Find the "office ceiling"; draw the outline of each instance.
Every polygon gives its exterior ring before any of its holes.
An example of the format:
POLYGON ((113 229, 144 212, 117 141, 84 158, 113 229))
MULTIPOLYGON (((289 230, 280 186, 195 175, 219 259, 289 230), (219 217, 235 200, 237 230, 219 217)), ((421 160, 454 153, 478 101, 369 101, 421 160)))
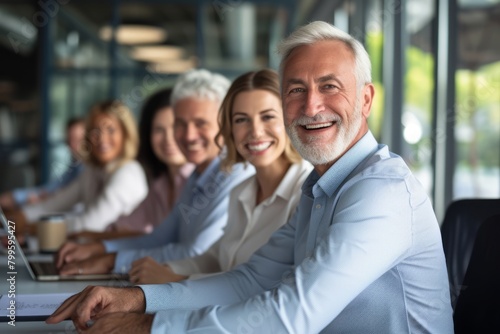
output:
POLYGON ((458 39, 459 67, 474 70, 483 65, 498 61, 500 60, 500 44, 498 40, 500 32, 500 2, 495 0, 493 4, 491 1, 481 7, 467 7, 460 11, 458 18, 458 39))
MULTIPOLYGON (((285 0, 273 1, 255 0, 251 1, 229 0, 210 1, 206 0, 155 0, 143 1, 121 0, 118 13, 113 12, 113 1, 73 0, 48 10, 56 13, 60 10, 91 33, 97 34, 100 27, 112 24, 114 18, 120 23, 147 24, 162 27, 167 31, 168 37, 162 44, 183 47, 185 59, 196 59, 198 65, 211 65, 213 69, 224 68, 241 70, 241 62, 232 59, 242 56, 238 52, 252 44, 250 49, 253 55, 250 66, 258 67, 271 63, 274 50, 270 48, 276 38, 280 38, 291 26, 312 20, 333 18, 333 11, 343 4, 341 0, 285 0), (235 14, 249 3, 253 3, 254 27, 247 27, 239 22, 235 14), (248 36, 248 29, 253 29, 248 36)), ((37 48, 38 38, 35 25, 29 24, 41 9, 35 6, 36 1, 10 0, 3 0, 0 6, 0 47, 0 58, 9 64, 0 71, 0 80, 15 77, 29 87, 37 86, 37 48), (12 33, 17 33, 22 39, 12 39, 12 33)), ((458 18, 459 52, 459 67, 475 69, 484 64, 496 61, 500 58, 500 45, 497 41, 500 30, 500 0, 459 0, 460 9, 458 18)), ((420 42, 423 49, 431 49, 429 35, 425 30, 431 28, 431 22, 420 28, 425 38, 420 42)), ((56 0, 47 3, 58 4, 56 0)))
MULTIPOLYGON (((500 60, 500 43, 498 43, 498 36, 500 33, 500 0, 459 0, 459 9, 456 24, 457 46, 457 67, 463 69, 476 70, 480 67, 500 60)), ((412 44, 417 46, 428 53, 433 49, 433 43, 431 31, 433 27, 434 21, 430 17, 421 28, 412 35, 412 44)))

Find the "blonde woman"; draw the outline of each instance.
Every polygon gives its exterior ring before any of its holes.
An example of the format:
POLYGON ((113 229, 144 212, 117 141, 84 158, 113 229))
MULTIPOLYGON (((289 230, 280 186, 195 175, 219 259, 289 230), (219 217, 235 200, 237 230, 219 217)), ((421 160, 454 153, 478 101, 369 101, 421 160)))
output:
POLYGON ((228 214, 228 220, 223 237, 202 255, 161 265, 149 257, 135 261, 129 273, 132 281, 138 283, 161 283, 177 281, 229 270, 233 267, 247 261, 256 250, 266 243, 273 232, 286 223, 294 212, 301 194, 301 185, 312 169, 312 165, 302 160, 291 144, 285 130, 280 98, 278 76, 276 72, 267 69, 247 73, 234 80, 222 104, 220 111, 221 126, 218 138, 222 137, 228 153, 222 163, 223 168, 229 169, 237 162, 247 162, 255 166, 256 174, 235 187, 231 193, 228 214))
POLYGON ((136 124, 132 114, 127 106, 121 102, 115 100, 98 103, 91 108, 86 123, 86 139, 82 153, 86 166, 80 176, 69 185, 46 200, 37 204, 25 206, 22 210, 23 215, 28 223, 35 223, 41 216, 56 212, 69 212, 76 204, 83 203, 83 210, 76 214, 68 214, 66 218, 69 232, 77 232, 83 230, 102 231, 111 223, 116 221, 120 216, 130 214, 141 201, 147 196, 148 188, 145 174, 139 163, 134 160, 137 153, 139 139, 136 124))
POLYGON ((143 167, 147 176, 149 187, 148 195, 140 205, 129 215, 123 216, 108 226, 105 232, 96 232, 84 231, 72 235, 74 239, 93 240, 103 240, 137 235, 145 233, 149 233, 169 215, 183 188, 188 178, 196 166, 187 162, 185 157, 180 150, 173 136, 174 128, 174 113, 170 102, 172 89, 166 88, 156 92, 147 99, 142 109, 139 125, 139 135, 140 139, 139 150, 137 159, 143 167))

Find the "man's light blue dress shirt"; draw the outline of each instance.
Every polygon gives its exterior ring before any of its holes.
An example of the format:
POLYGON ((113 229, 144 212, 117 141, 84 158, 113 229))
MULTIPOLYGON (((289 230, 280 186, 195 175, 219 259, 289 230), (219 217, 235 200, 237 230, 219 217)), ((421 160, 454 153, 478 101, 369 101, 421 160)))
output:
POLYGON ((369 333, 426 333, 453 334, 453 326, 447 274, 439 229, 429 198, 400 157, 390 153, 385 145, 378 145, 370 131, 321 177, 314 170, 303 185, 303 193, 297 212, 289 223, 275 233, 267 245, 258 250, 248 262, 229 272, 199 280, 159 285, 142 285, 146 300, 146 312, 156 312, 152 333, 369 333))
POLYGON ((201 254, 222 236, 224 227, 226 223, 229 199, 229 194, 233 187, 254 174, 255 170, 251 165, 236 164, 230 173, 225 172, 220 170, 220 158, 215 158, 201 175, 195 170, 188 179, 182 191, 176 204, 166 219, 149 234, 139 237, 105 241, 104 244, 107 252, 118 252, 115 262, 115 272, 128 272, 132 262, 146 256, 150 256, 162 263, 167 261, 178 260, 201 254))

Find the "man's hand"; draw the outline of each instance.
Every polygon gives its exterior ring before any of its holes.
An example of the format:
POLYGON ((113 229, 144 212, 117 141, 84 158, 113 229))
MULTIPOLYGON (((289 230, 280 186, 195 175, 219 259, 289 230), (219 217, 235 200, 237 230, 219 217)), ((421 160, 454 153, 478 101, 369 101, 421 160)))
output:
POLYGON ((133 262, 131 269, 129 272, 130 282, 138 284, 157 284, 171 282, 175 282, 183 280, 189 277, 187 276, 179 275, 172 271, 172 269, 167 265, 163 265, 157 262, 149 256, 144 258, 140 259, 133 262))
POLYGON ((109 313, 95 320, 94 324, 87 329, 84 333, 95 334, 99 334, 103 333, 110 334, 124 334, 129 333, 133 334, 150 333, 154 316, 150 314, 128 313, 109 313))
POLYGON ((99 255, 80 261, 76 261, 63 265, 59 270, 60 275, 90 274, 104 274, 109 273, 113 270, 116 256, 116 253, 111 253, 107 254, 99 255))
MULTIPOLYGON (((77 329, 82 330, 88 329, 87 322, 91 320, 95 321, 107 314, 118 312, 133 312, 144 313, 145 309, 145 299, 143 291, 139 287, 125 288, 102 287, 96 286, 89 286, 81 292, 67 299, 45 322, 49 324, 55 324, 67 319, 71 318, 77 329)), ((101 331, 101 333, 108 333, 108 331, 101 331)))
POLYGON ((105 249, 104 245, 100 242, 96 242, 87 244, 78 244, 74 242, 66 242, 61 246, 55 257, 56 268, 60 269, 66 264, 87 259, 94 256, 105 254, 105 249))

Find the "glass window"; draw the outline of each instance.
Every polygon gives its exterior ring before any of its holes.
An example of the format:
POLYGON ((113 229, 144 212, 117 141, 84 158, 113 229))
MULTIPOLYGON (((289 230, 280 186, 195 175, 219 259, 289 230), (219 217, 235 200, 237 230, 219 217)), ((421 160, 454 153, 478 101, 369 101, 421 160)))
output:
MULTIPOLYGON (((52 36, 53 52, 52 59, 55 68, 60 69, 83 68, 107 68, 110 64, 109 50, 108 43, 99 38, 98 31, 99 26, 89 17, 81 15, 80 5, 69 4, 60 8, 54 18, 54 25, 51 32, 52 36)), ((104 16, 110 18, 110 5, 94 5, 92 13, 100 13, 100 16, 104 16)))
POLYGON ((66 129, 66 123, 70 118, 78 116, 85 116, 93 103, 103 100, 108 98, 109 79, 107 75, 101 75, 93 73, 84 73, 72 72, 53 76, 51 83, 50 97, 49 144, 47 151, 48 157, 48 178, 60 177, 67 167, 70 162, 70 153, 65 143, 66 129))
POLYGON ((500 94, 500 50, 498 42, 498 35, 500 31, 500 25, 494 13, 500 9, 500 2, 466 1, 460 1, 458 20, 458 68, 455 75, 456 85, 456 110, 455 129, 456 163, 454 178, 454 199, 471 197, 488 198, 500 198, 500 94))
POLYGON ((433 114, 434 70, 434 62, 432 46, 432 21, 435 15, 435 0, 430 0, 408 1, 406 8, 406 30, 408 43, 405 53, 405 64, 403 112, 401 119, 404 144, 403 149, 403 157, 414 174, 422 184, 429 195, 432 195, 432 152, 433 148, 432 135, 433 114))
POLYGON ((177 76, 173 75, 167 75, 155 72, 145 72, 134 76, 124 76, 119 80, 118 93, 118 98, 129 106, 138 120, 141 109, 146 99, 152 94, 158 90, 164 88, 173 87, 177 76))
POLYGON ((276 44, 282 37, 285 23, 280 7, 269 4, 255 4, 235 1, 222 6, 214 4, 209 7, 205 8, 206 19, 202 22, 203 40, 204 67, 217 71, 223 72, 229 76, 236 76, 248 71, 269 66, 274 63, 272 54, 276 52, 276 44))
POLYGON ((368 120, 370 129, 376 138, 380 140, 383 117, 384 91, 384 87, 382 83, 382 63, 383 41, 383 19, 382 0, 369 1, 365 25, 366 36, 365 41, 365 46, 369 55, 372 65, 372 81, 375 87, 376 94, 372 106, 372 110, 368 120))

